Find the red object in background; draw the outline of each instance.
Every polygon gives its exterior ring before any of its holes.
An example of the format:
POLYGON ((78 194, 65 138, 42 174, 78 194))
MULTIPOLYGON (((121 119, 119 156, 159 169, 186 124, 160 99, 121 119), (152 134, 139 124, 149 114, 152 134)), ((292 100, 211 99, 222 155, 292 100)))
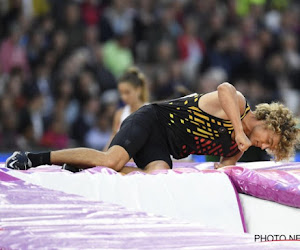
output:
MULTIPOLYGON (((185 60, 188 56, 189 58, 189 48, 188 50, 189 43, 191 38, 185 35, 183 35, 179 37, 177 41, 177 44, 179 52, 179 56, 181 60, 185 60)), ((200 50, 202 53, 203 55, 205 52, 205 45, 203 41, 201 39, 197 38, 193 38, 198 45, 200 50)))
POLYGON ((81 15, 83 20, 86 24, 90 26, 98 24, 102 13, 102 7, 98 4, 94 4, 89 2, 91 1, 87 1, 81 5, 81 15))
POLYGON ((51 130, 48 130, 43 136, 41 140, 41 145, 45 147, 53 148, 54 149, 62 149, 68 147, 69 143, 69 139, 67 135, 57 133, 51 130))

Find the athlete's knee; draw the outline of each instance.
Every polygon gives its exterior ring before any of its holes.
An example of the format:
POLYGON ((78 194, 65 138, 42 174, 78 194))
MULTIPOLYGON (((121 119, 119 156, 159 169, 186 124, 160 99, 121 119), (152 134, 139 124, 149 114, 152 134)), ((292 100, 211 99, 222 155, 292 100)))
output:
POLYGON ((146 172, 150 172, 156 170, 169 169, 171 168, 167 162, 160 160, 159 161, 155 161, 148 164, 145 169, 146 172))
POLYGON ((105 156, 105 166, 106 166, 113 169, 117 171, 120 171, 123 167, 129 160, 130 158, 128 152, 122 147, 118 145, 116 145, 109 148, 107 152, 104 152, 105 156))
POLYGON ((113 170, 119 171, 123 168, 124 164, 117 158, 113 157, 110 157, 108 154, 106 157, 106 163, 105 165, 110 168, 115 169, 113 170))
POLYGON ((110 150, 109 150, 106 152, 104 152, 105 156, 105 158, 106 166, 113 169, 117 171, 120 171, 129 160, 129 156, 127 152, 122 148, 118 146, 118 148, 110 150))

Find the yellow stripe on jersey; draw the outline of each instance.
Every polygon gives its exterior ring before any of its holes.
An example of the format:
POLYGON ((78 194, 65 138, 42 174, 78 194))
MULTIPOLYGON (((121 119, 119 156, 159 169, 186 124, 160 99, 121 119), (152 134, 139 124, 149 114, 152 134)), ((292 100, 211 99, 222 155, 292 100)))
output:
POLYGON ((205 124, 206 123, 202 120, 197 118, 195 118, 195 121, 199 123, 205 124))
POLYGON ((229 124, 224 123, 223 126, 229 128, 234 126, 230 123, 231 124, 229 124))
POLYGON ((189 109, 190 109, 200 112, 199 108, 198 108, 194 106, 190 106, 189 109))
POLYGON ((199 128, 197 128, 197 131, 208 135, 212 136, 213 134, 209 132, 199 128))
MULTIPOLYGON (((192 121, 189 122, 192 123, 196 125, 196 126, 200 126, 200 124, 196 122, 192 121)), ((196 119, 197 119, 197 118, 196 117, 196 119)))
POLYGON ((209 136, 202 134, 201 134, 197 132, 193 131, 192 133, 195 135, 206 138, 209 138, 209 136))
POLYGON ((247 114, 250 110, 250 106, 248 104, 242 116, 241 117, 242 120, 247 114))
POLYGON ((199 117, 208 121, 209 121, 209 117, 206 116, 194 111, 194 114, 199 117))

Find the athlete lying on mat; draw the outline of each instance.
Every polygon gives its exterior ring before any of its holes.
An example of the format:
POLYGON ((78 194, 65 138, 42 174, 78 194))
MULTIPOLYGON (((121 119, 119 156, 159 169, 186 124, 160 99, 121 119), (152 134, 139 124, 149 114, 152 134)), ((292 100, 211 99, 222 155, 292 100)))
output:
POLYGON ((123 122, 120 130, 113 139, 107 153, 87 148, 78 148, 61 150, 42 153, 16 152, 6 160, 6 166, 9 168, 22 170, 46 164, 68 164, 83 168, 98 166, 105 166, 121 172, 127 173, 137 168, 123 167, 132 157, 141 171, 149 172, 156 169, 169 169, 173 167, 170 155, 177 159, 183 158, 191 154, 212 155, 221 156, 220 162, 215 164, 216 168, 235 164, 245 151, 252 145, 263 149, 267 149, 274 155, 276 160, 288 159, 294 152, 295 145, 299 142, 299 131, 296 127, 296 120, 288 109, 281 104, 275 103, 258 105, 253 113, 243 95, 239 92, 230 83, 221 83, 216 91, 205 94, 194 94, 174 100, 146 105, 131 115, 123 122))

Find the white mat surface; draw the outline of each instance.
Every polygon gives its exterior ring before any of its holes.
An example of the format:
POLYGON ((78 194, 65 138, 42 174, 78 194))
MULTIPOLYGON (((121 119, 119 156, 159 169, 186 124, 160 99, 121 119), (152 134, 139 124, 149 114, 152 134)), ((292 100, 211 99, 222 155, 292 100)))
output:
POLYGON ((239 194, 240 199, 243 207, 244 215, 247 227, 248 232, 252 234, 259 234, 266 235, 264 234, 293 235, 300 235, 300 209, 261 199, 247 195, 243 194, 239 194))
POLYGON ((209 227, 223 229, 228 232, 240 233, 244 232, 235 191, 227 175, 223 173, 207 173, 203 174, 199 173, 177 174, 171 171, 167 174, 147 175, 137 174, 125 176, 117 174, 92 173, 82 172, 76 174, 65 172, 43 172, 27 173, 11 170, 9 174, 25 181, 55 190, 63 191, 67 193, 76 194, 83 196, 92 200, 104 201, 122 205, 129 209, 175 218, 181 219, 186 221, 197 222, 209 227))

